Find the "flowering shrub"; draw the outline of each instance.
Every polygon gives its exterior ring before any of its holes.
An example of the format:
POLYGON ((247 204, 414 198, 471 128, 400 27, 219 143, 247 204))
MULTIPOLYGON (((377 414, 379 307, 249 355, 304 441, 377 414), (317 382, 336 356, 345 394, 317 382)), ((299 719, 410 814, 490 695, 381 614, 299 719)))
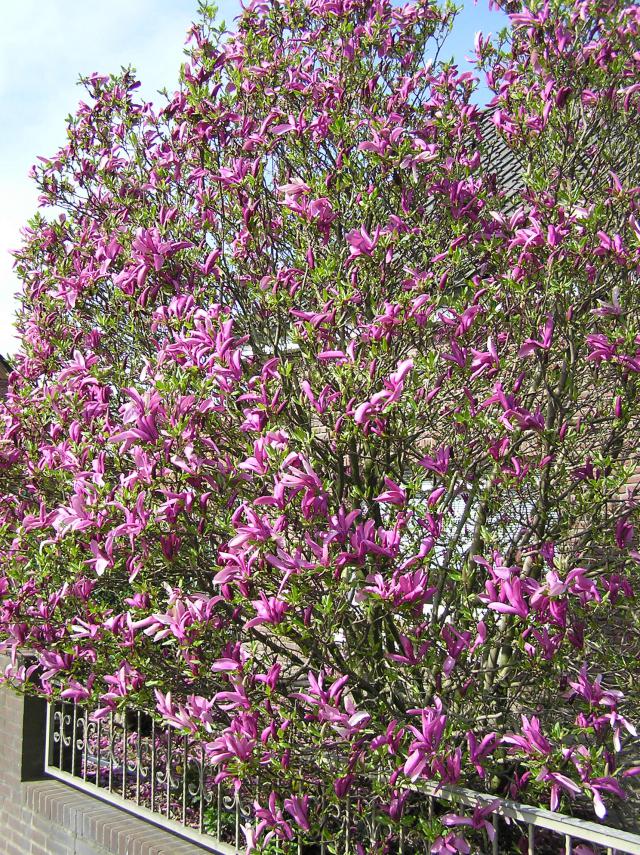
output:
MULTIPOLYGON (((67 146, 33 169, 50 217, 34 217, 16 261, 23 288, 19 326, 23 342, 2 414, 0 638, 14 658, 5 679, 48 696, 94 702, 104 717, 130 702, 153 708, 178 730, 201 738, 221 780, 270 782, 271 796, 255 804, 249 844, 313 834, 318 818, 308 808, 309 787, 335 803, 368 780, 387 818, 388 845, 412 828, 406 788, 423 780, 463 784, 557 808, 594 809, 599 818, 634 779, 626 750, 637 716, 638 505, 632 487, 638 448, 640 200, 637 154, 640 138, 640 8, 618 0, 519 4, 502 39, 477 38, 475 53, 495 95, 489 112, 472 105, 473 77, 438 59, 453 13, 427 0, 396 7, 385 0, 252 0, 231 35, 219 31, 207 6, 193 29, 179 88, 162 109, 136 100, 133 74, 85 79, 90 98, 70 121, 67 146), (32 653, 32 665, 20 665, 19 651, 32 653)), ((472 817, 448 816, 433 851, 468 851, 464 833, 488 833, 486 810, 472 817)))

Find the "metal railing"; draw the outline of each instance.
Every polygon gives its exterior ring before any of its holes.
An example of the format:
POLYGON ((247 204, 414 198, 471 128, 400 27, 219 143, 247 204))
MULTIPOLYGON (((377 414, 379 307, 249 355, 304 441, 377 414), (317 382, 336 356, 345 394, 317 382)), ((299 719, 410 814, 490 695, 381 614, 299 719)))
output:
MULTIPOLYGON (((256 779, 244 783, 240 795, 228 779, 219 780, 218 769, 209 763, 203 742, 156 721, 148 712, 132 709, 95 721, 86 707, 70 703, 55 702, 49 706, 45 767, 47 773, 200 845, 205 850, 227 855, 236 855, 246 849, 245 827, 251 824, 253 799, 266 805, 271 786, 256 779)), ((366 842, 366 852, 384 851, 401 855, 430 852, 432 841, 420 829, 437 827, 436 818, 454 805, 456 811, 492 806, 493 841, 483 830, 483 847, 472 851, 496 854, 511 851, 534 853, 575 853, 578 843, 587 844, 596 855, 640 855, 640 835, 466 789, 425 783, 404 787, 404 815, 413 818, 412 827, 399 825, 394 841, 390 841, 388 796, 378 796, 370 785, 355 784, 344 798, 330 803, 312 802, 310 811, 320 829, 316 839, 281 834, 276 838, 279 852, 326 855, 333 853, 355 854, 358 843, 366 842)))

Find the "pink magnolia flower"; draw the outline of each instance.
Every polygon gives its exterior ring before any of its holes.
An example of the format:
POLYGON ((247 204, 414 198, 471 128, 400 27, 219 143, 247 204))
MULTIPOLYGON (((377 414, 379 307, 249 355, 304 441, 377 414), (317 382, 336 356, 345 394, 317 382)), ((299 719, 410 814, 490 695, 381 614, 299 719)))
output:
POLYGON ((399 633, 399 638, 403 653, 387 653, 386 658, 403 665, 411 666, 419 664, 423 659, 432 644, 428 641, 422 642, 419 646, 417 651, 414 650, 414 647, 410 639, 399 633))
POLYGON ((404 505, 407 500, 406 492, 397 484, 385 475, 384 482, 387 489, 382 493, 375 497, 374 501, 381 503, 386 503, 396 505, 404 505))
POLYGON ((69 680, 67 687, 61 693, 61 697, 74 702, 81 702, 91 697, 91 692, 93 684, 95 681, 95 675, 93 674, 88 678, 86 686, 81 684, 75 680, 69 680))
POLYGON ((590 779, 585 782, 585 786, 591 790, 595 813, 601 820, 606 816, 607 810, 602 798, 602 792, 610 793, 621 799, 626 799, 627 795, 616 780, 610 776, 590 779))
POLYGON ((565 694, 566 699, 571 699, 577 695, 583 698, 591 705, 602 705, 610 707, 614 707, 624 698, 624 694, 620 691, 611 689, 607 690, 602 687, 603 674, 599 674, 594 681, 590 681, 588 675, 588 665, 584 663, 579 672, 577 679, 568 683, 570 687, 565 694))
POLYGON ((285 194, 285 201, 289 198, 295 198, 300 195, 304 195, 309 193, 311 189, 305 182, 295 177, 291 182, 278 186, 278 190, 285 194))
POLYGON ((520 579, 516 577, 511 581, 506 580, 500 583, 500 588, 499 599, 496 597, 495 586, 491 581, 486 583, 487 594, 481 595, 480 598, 487 601, 488 608, 499 613, 515 615, 525 620, 529 613, 529 607, 523 595, 523 585, 520 579))
MULTIPOLYGON (((254 812, 258 822, 255 835, 256 839, 260 838, 263 832, 268 828, 268 831, 264 838, 262 845, 266 846, 271 838, 275 836, 281 839, 293 840, 294 833, 291 827, 284 818, 283 812, 276 804, 276 793, 272 791, 269 797, 267 806, 263 808, 257 800, 254 803, 254 812)), ((296 811, 299 812, 300 808, 296 806, 296 811)))
POLYGON ((433 456, 425 456, 418 462, 421 466, 442 476, 444 476, 448 470, 452 454, 452 450, 450 446, 446 446, 436 450, 433 456))
POLYGON ((380 232, 380 228, 378 225, 372 237, 368 232, 363 225, 359 230, 355 229, 347 233, 346 238, 349 247, 350 257, 354 259, 362 255, 371 256, 378 242, 380 232))
POLYGON ((355 775, 351 774, 347 774, 347 775, 334 780, 334 790, 338 798, 344 798, 347 794, 352 784, 355 779, 355 775))
POLYGON ((338 216, 337 212, 333 208, 329 199, 325 197, 321 197, 310 201, 307 209, 308 215, 317 225, 319 229, 324 235, 328 240, 330 226, 338 216))
POLYGON ((497 748, 500 743, 498 735, 494 732, 489 733, 478 743, 475 735, 471 731, 467 731, 467 737, 469 752, 469 757, 470 761, 474 766, 480 777, 484 778, 486 773, 482 762, 497 748))
POLYGON ((554 327, 554 320, 552 315, 548 315, 540 340, 526 339, 519 351, 518 355, 522 358, 526 357, 534 353, 538 350, 548 350, 551 345, 554 327))
POLYGON ((565 775, 561 773, 550 771, 547 767, 543 767, 536 780, 543 781, 551 785, 550 804, 550 810, 555 811, 558 809, 560 797, 561 793, 565 793, 572 799, 581 792, 581 787, 574 782, 565 775))
POLYGON ((246 762, 251 759, 256 742, 256 740, 240 734, 235 733, 229 729, 214 740, 205 744, 205 750, 209 761, 213 766, 225 763, 231 760, 236 760, 240 762, 246 762))
POLYGON ((426 769, 428 762, 437 750, 443 735, 446 724, 447 718, 442 711, 442 702, 436 697, 433 707, 408 712, 420 714, 422 723, 420 729, 409 724, 408 729, 415 737, 409 748, 409 755, 404 765, 404 772, 412 781, 416 781, 426 769))
POLYGON ((441 818, 442 824, 449 827, 454 826, 466 825, 476 830, 485 830, 488 836, 490 841, 494 841, 495 831, 493 824, 487 819, 500 807, 500 800, 496 800, 484 806, 476 806, 471 817, 467 817, 454 814, 447 814, 441 818))
POLYGON ((274 625, 282 623, 285 615, 289 608, 289 604, 275 597, 268 597, 260 591, 260 600, 252 600, 251 604, 256 611, 256 616, 245 623, 245 629, 251 629, 251 627, 266 623, 274 625))
POLYGON ((514 734, 508 733, 502 738, 503 743, 513 745, 532 755, 539 754, 545 756, 549 755, 552 750, 552 745, 542 733, 539 719, 533 715, 530 720, 527 716, 522 715, 522 734, 514 734))
POLYGON ((471 848, 464 838, 452 832, 443 836, 439 836, 434 842, 430 850, 433 855, 456 855, 456 853, 461 853, 461 855, 467 855, 471 852, 471 848))
POLYGON ((284 800, 284 807, 291 815, 300 828, 304 831, 310 831, 308 815, 309 807, 309 795, 299 796, 293 795, 284 800))
POLYGON ((634 527, 626 517, 620 517, 616 523, 615 534, 616 545, 621 549, 628 548, 634 538, 634 527))

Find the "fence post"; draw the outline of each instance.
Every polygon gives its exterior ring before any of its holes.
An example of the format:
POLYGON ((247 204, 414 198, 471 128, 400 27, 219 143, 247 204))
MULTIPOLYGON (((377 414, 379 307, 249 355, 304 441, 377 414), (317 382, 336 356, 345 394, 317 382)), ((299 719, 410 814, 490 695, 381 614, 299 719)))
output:
POLYGON ((45 745, 47 726, 47 704, 44 699, 25 695, 23 705, 22 739, 21 754, 21 781, 31 781, 45 778, 45 745))

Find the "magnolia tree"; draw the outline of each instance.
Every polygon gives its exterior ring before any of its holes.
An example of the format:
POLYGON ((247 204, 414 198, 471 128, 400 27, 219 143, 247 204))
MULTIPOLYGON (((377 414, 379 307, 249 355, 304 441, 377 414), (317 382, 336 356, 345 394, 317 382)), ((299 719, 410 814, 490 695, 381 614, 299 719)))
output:
MULTIPOLYGON (((255 799, 249 845, 298 833, 312 841, 319 819, 310 796, 336 808, 354 792, 371 792, 387 825, 386 847, 425 830, 406 805, 411 786, 441 781, 602 818, 633 784, 633 721, 638 719, 638 508, 633 489, 639 431, 640 264, 640 9, 621 0, 511 4, 511 32, 476 40, 477 65, 495 96, 486 112, 473 105, 474 77, 443 61, 454 10, 423 0, 399 7, 383 0, 252 0, 229 35, 215 25, 212 10, 203 5, 176 93, 159 109, 136 99, 133 74, 85 79, 89 100, 70 121, 67 146, 33 169, 46 214, 32 219, 16 264, 23 287, 19 325, 22 343, 2 414, 0 636, 11 661, 4 680, 47 696, 88 703, 98 719, 134 703, 202 742, 217 775, 242 791, 259 775, 270 797, 255 799)), ((446 816, 433 851, 469 851, 464 837, 490 826, 484 813, 473 817, 446 816)))

